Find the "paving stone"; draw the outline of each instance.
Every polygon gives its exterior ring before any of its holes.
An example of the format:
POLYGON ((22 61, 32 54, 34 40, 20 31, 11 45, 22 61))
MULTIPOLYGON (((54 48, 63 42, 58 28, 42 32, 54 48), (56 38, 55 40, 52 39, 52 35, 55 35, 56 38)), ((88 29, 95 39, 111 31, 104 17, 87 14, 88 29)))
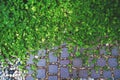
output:
POLYGON ((49 61, 52 62, 57 62, 57 57, 53 55, 55 53, 51 52, 49 54, 49 61))
POLYGON ((46 77, 45 73, 45 69, 38 69, 37 72, 37 78, 45 78, 46 77))
POLYGON ((79 77, 83 78, 87 78, 88 76, 88 70, 80 70, 79 73, 79 77))
POLYGON ((99 58, 97 61, 97 65, 103 67, 106 65, 106 62, 104 58, 99 58))
POLYGON ((60 71, 62 79, 63 78, 69 78, 69 72, 68 68, 65 68, 61 67, 60 71))
POLYGON ((100 54, 106 54, 105 48, 104 46, 101 50, 100 48, 100 54))
POLYGON ((33 71, 32 71, 30 66, 27 66, 26 69, 28 70, 28 74, 31 74, 29 75, 33 74, 33 71))
POLYGON ((111 52, 112 52, 113 57, 114 56, 118 56, 119 52, 118 53, 118 48, 116 47, 114 47, 111 52))
POLYGON ((98 70, 98 72, 94 70, 91 70, 91 77, 94 78, 100 78, 100 70, 98 70))
POLYGON ((29 70, 32 68, 30 66, 26 66, 26 69, 29 70))
POLYGON ((61 65, 65 65, 69 64, 70 61, 68 60, 61 60, 60 63, 61 65))
POLYGON ((68 51, 68 49, 66 48, 62 48, 61 58, 67 58, 69 56, 68 51))
POLYGON ((27 76, 26 79, 27 80, 33 80, 35 79, 31 76, 27 76))
POLYGON ((103 77, 106 78, 112 78, 112 73, 109 69, 109 71, 105 71, 104 69, 103 73, 103 77))
POLYGON ((32 70, 28 70, 28 74, 31 74, 29 75, 33 74, 33 71, 32 70))
POLYGON ((116 67, 118 65, 117 60, 116 58, 109 58, 108 61, 108 65, 111 67, 116 67))
POLYGON ((38 56, 42 57, 46 55, 46 50, 39 50, 38 52, 38 56))
POLYGON ((75 67, 79 67, 77 68, 82 67, 82 60, 80 58, 77 58, 73 59, 73 66, 75 67))
POLYGON ((73 70, 72 72, 73 76, 71 77, 76 78, 78 78, 78 74, 77 76, 78 71, 77 70, 73 70))
POLYGON ((114 77, 116 79, 120 79, 120 69, 116 69, 113 71, 114 77))
POLYGON ((27 64, 33 64, 33 62, 34 56, 32 55, 30 55, 30 57, 28 61, 27 60, 27 64))
POLYGON ((57 77, 58 76, 49 76, 48 80, 58 80, 57 77))
POLYGON ((54 72, 54 74, 58 72, 58 66, 56 65, 49 65, 49 73, 53 74, 54 72))
MULTIPOLYGON (((70 62, 70 60, 66 59, 68 60, 63 60, 59 59, 58 57, 53 55, 55 53, 51 52, 50 52, 48 57, 49 59, 50 65, 48 62, 49 66, 48 64, 48 69, 47 69, 46 69, 47 64, 46 66, 47 62, 46 59, 47 56, 46 55, 46 51, 44 50, 42 50, 38 51, 38 56, 45 56, 46 56, 44 59, 44 57, 40 58, 37 64, 36 62, 37 66, 44 66, 44 67, 39 67, 40 69, 39 68, 36 72, 37 73, 36 78, 37 76, 38 80, 45 80, 46 76, 46 74, 47 72, 50 73, 49 78, 48 76, 48 80, 58 80, 58 78, 57 74, 59 70, 58 66, 60 61, 60 65, 67 65, 63 67, 60 67, 60 77, 61 79, 64 78, 63 80, 66 80, 66 78, 70 78, 70 77, 74 79, 78 79, 79 78, 81 80, 89 80, 85 78, 88 78, 88 74, 89 71, 86 66, 85 68, 83 61, 84 62, 81 58, 73 58, 72 63, 73 65, 72 66, 73 68, 71 73, 69 72, 69 68, 67 66, 70 62), (58 60, 58 64, 50 64, 53 62, 57 62, 58 60), (86 69, 80 69, 78 68, 83 68, 83 67, 86 69), (44 68, 45 66, 45 68, 45 69, 41 69, 42 68, 44 68), (45 71, 47 70, 48 70, 49 71, 45 71)), ((116 57, 114 56, 118 56, 119 52, 118 53, 118 49, 119 48, 115 47, 111 49, 112 57, 108 58, 107 62, 106 62, 105 58, 100 58, 100 56, 95 64, 92 63, 92 59, 93 61, 94 57, 90 56, 89 61, 88 61, 91 69, 90 70, 90 74, 89 72, 90 76, 89 77, 91 77, 95 79, 100 79, 98 78, 102 77, 106 79, 110 78, 112 80, 112 72, 114 73, 113 74, 114 80, 119 80, 120 78, 120 69, 117 69, 117 66, 119 66, 119 64, 116 57), (107 63, 108 61, 108 66, 109 64, 110 68, 114 68, 113 71, 112 70, 113 69, 106 71, 108 70, 103 70, 103 74, 101 75, 100 76, 100 71, 99 69, 97 73, 94 68, 94 67, 98 66, 102 67, 106 66, 107 63)), ((59 58, 65 58, 69 57, 68 51, 67 48, 62 48, 62 50, 61 57, 59 58)), ((30 55, 30 57, 28 61, 27 60, 27 64, 33 64, 34 55, 30 55)), ((25 68, 29 71, 28 72, 29 75, 33 74, 33 71, 32 71, 30 66, 28 66, 25 68)), ((106 54, 106 52, 105 48, 104 46, 101 50, 100 48, 100 54, 106 54)), ((15 73, 13 71, 9 72, 9 69, 5 69, 4 73, 5 72, 7 74, 11 74, 15 73)), ((6 79, 2 78, 0 78, 2 80, 15 80, 9 77, 6 77, 6 79)), ((29 76, 28 77, 27 75, 26 80, 34 80, 33 77, 29 76)), ((0 71, 0 75, 2 75, 3 74, 1 70, 0 71)), ((22 64, 20 63, 19 63, 17 64, 22 64)), ((83 52, 82 50, 81 53, 83 52)), ((108 55, 104 55, 106 56, 108 55)))
POLYGON ((46 66, 46 60, 44 59, 40 59, 37 64, 37 66, 46 66))

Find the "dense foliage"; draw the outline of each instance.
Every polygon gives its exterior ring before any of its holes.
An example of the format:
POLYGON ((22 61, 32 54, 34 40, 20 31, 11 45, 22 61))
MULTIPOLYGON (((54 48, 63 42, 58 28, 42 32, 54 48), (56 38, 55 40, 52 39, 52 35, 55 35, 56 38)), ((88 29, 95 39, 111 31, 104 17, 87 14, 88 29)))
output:
POLYGON ((119 42, 120 40, 120 36, 119 38, 120 32, 120 1, 118 0, 89 0, 87 1, 81 0, 33 0, 0 0, 0 51, 1 49, 0 58, 3 62, 5 57, 12 60, 11 56, 12 57, 14 57, 18 58, 18 57, 24 61, 26 57, 25 52, 27 52, 31 50, 37 50, 43 48, 49 48, 53 46, 57 46, 65 42, 73 46, 76 45, 80 47, 81 46, 88 46, 101 44, 108 43, 112 44, 115 42, 119 42))

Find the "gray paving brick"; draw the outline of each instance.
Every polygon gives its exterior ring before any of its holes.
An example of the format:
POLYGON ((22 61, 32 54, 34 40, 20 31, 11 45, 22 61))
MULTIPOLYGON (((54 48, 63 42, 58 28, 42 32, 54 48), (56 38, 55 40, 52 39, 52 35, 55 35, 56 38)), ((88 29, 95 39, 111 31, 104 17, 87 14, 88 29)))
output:
POLYGON ((55 53, 51 52, 49 54, 49 62, 57 62, 57 57, 53 55, 55 53))
POLYGON ((106 54, 106 51, 104 46, 101 50, 100 48, 100 54, 106 54))
POLYGON ((63 78, 69 78, 69 72, 68 68, 65 68, 61 67, 60 71, 62 79, 63 78))
POLYGON ((27 80, 33 80, 35 79, 31 76, 27 76, 26 79, 27 80))
POLYGON ((61 65, 65 65, 69 64, 70 61, 68 60, 61 60, 60 63, 61 65))
POLYGON ((57 76, 49 76, 48 80, 58 80, 57 76))
POLYGON ((66 48, 62 48, 61 58, 67 58, 69 56, 68 51, 68 49, 66 48))
POLYGON ((114 77, 116 79, 120 79, 120 69, 116 69, 113 71, 114 77))
POLYGON ((100 78, 100 70, 97 71, 93 69, 91 71, 91 77, 94 78, 100 78))
POLYGON ((74 58, 73 61, 73 66, 76 67, 82 67, 82 60, 79 58, 74 58))
POLYGON ((118 49, 119 48, 115 47, 111 49, 113 50, 111 52, 113 56, 117 56, 119 54, 118 49))
POLYGON ((72 77, 74 78, 78 78, 78 73, 79 75, 78 71, 79 72, 78 70, 73 70, 72 74, 74 75, 72 77))
POLYGON ((45 78, 46 77, 45 73, 45 69, 38 69, 37 72, 37 76, 35 77, 40 78, 45 78))
POLYGON ((88 78, 88 70, 80 70, 79 73, 79 77, 84 78, 88 78))
POLYGON ((38 56, 40 56, 41 57, 46 55, 46 50, 39 50, 38 52, 38 56))
POLYGON ((103 77, 106 78, 112 78, 112 73, 109 69, 108 71, 104 70, 103 73, 103 77))
POLYGON ((56 65, 49 65, 49 73, 53 74, 54 72, 54 74, 58 72, 58 66, 56 65))
POLYGON ((46 66, 46 60, 44 59, 40 59, 38 63, 37 62, 37 66, 46 66))
POLYGON ((33 62, 34 56, 32 55, 30 55, 30 57, 28 61, 27 60, 27 64, 33 64, 33 62))
POLYGON ((108 61, 108 65, 111 67, 116 67, 118 65, 117 60, 116 58, 109 58, 108 61))

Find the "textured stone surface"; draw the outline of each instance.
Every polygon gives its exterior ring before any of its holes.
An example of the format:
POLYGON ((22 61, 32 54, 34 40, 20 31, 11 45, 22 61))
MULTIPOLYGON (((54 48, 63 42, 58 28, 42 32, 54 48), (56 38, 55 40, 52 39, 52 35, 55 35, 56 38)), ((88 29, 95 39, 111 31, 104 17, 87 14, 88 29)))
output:
POLYGON ((78 58, 74 58, 76 59, 73 59, 73 66, 76 67, 82 67, 82 60, 78 58))
POLYGON ((49 62, 57 62, 57 57, 53 55, 55 53, 51 52, 49 54, 49 62))
POLYGON ((63 78, 69 78, 69 73, 68 68, 65 68, 61 67, 60 71, 62 79, 63 78))
POLYGON ((80 70, 79 73, 79 77, 83 78, 87 78, 88 76, 88 70, 80 70))
POLYGON ((61 65, 65 65, 69 64, 69 60, 61 60, 60 63, 61 65))
POLYGON ((116 58, 109 58, 108 61, 108 65, 111 67, 116 67, 118 65, 117 60, 116 58))
MULTIPOLYGON (((81 80, 79 79, 82 78, 82 80, 88 80, 88 76, 92 78, 91 80, 95 80, 100 78, 101 77, 106 79, 110 78, 110 79, 114 78, 116 80, 120 79, 120 69, 117 69, 120 64, 118 60, 119 56, 119 48, 117 47, 113 47, 110 49, 105 48, 107 47, 103 47, 99 49, 97 56, 95 55, 97 54, 93 55, 90 54, 84 55, 89 57, 88 60, 88 64, 89 66, 84 67, 85 62, 82 60, 84 56, 81 58, 77 58, 73 55, 75 54, 69 54, 67 48, 61 48, 61 52, 59 56, 55 56, 54 53, 55 52, 50 51, 47 56, 46 54, 46 50, 39 50, 37 55, 38 57, 38 62, 33 62, 33 59, 36 58, 32 55, 30 55, 30 57, 26 63, 26 70, 28 70, 26 78, 26 80, 46 80, 44 79, 53 80, 57 80, 59 79, 64 80, 72 78, 77 80, 81 80), (36 67, 36 70, 32 70, 31 67, 33 65, 37 66, 36 67), (100 67, 101 69, 101 70, 99 68, 97 73, 96 71, 96 67, 100 67), (101 71, 102 69, 103 72, 100 76, 100 70, 101 71), (92 59, 96 59, 95 63, 93 63, 94 60, 92 59), (67 58, 70 56, 71 56, 71 59, 67 58), (31 75, 35 74, 35 76, 34 77, 31 75), (107 54, 107 53, 111 53, 112 54, 107 54), (108 70, 109 69, 106 68, 111 68, 108 70), (113 73, 113 78, 112 76, 113 73), (105 68, 104 67, 108 67, 105 68)), ((1 69, 1 66, 0 69, 0 76, 4 76, 5 77, 0 77, 0 80, 14 80, 13 77, 9 77, 5 76, 11 74, 9 75, 19 74, 15 71, 16 72, 12 71, 16 69, 10 69, 12 70, 10 72, 8 68, 4 68, 4 70, 1 69)), ((25 79, 18 77, 20 78, 14 78, 17 80, 25 80, 25 79)), ((80 49, 81 51, 81 53, 86 52, 85 49, 80 49)), ((23 64, 18 62, 18 63, 14 65, 17 66, 23 64)), ((23 74, 22 72, 21 74, 23 74)), ((57 51, 57 48, 56 49, 57 51)))
POLYGON ((34 56, 32 55, 30 55, 30 57, 28 61, 27 60, 27 64, 33 64, 33 62, 34 56))
POLYGON ((58 80, 57 76, 49 76, 48 80, 58 80))
POLYGON ((38 52, 38 56, 40 56, 41 57, 46 55, 46 50, 39 50, 38 52))
POLYGON ((37 66, 46 66, 46 60, 44 59, 40 59, 37 64, 37 66))
POLYGON ((113 72, 115 79, 120 79, 120 69, 115 69, 113 72))
POLYGON ((99 58, 97 61, 97 65, 103 67, 106 65, 106 60, 103 58, 99 58))
POLYGON ((103 73, 103 77, 106 78, 112 78, 112 73, 109 69, 109 71, 105 71, 104 69, 103 73))
POLYGON ((119 48, 115 47, 111 49, 113 50, 111 52, 113 56, 117 56, 119 53, 118 49, 119 48))
POLYGON ((58 72, 58 66, 54 65, 49 65, 49 73, 53 74, 54 72, 54 74, 58 72))
POLYGON ((67 48, 62 48, 61 58, 65 58, 69 56, 67 48))
POLYGON ((33 80, 35 79, 31 76, 27 76, 26 79, 27 80, 33 80))
POLYGON ((38 69, 37 72, 37 78, 45 78, 46 77, 45 73, 45 69, 38 69))
POLYGON ((91 69, 91 77, 94 78, 100 78, 100 70, 97 71, 93 69, 92 71, 91 69))

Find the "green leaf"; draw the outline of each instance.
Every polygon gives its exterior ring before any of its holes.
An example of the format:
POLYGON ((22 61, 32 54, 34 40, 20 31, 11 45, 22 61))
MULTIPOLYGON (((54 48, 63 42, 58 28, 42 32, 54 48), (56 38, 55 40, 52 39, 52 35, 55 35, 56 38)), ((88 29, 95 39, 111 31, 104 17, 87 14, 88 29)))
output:
POLYGON ((77 51, 75 54, 78 58, 80 56, 80 52, 77 51))

